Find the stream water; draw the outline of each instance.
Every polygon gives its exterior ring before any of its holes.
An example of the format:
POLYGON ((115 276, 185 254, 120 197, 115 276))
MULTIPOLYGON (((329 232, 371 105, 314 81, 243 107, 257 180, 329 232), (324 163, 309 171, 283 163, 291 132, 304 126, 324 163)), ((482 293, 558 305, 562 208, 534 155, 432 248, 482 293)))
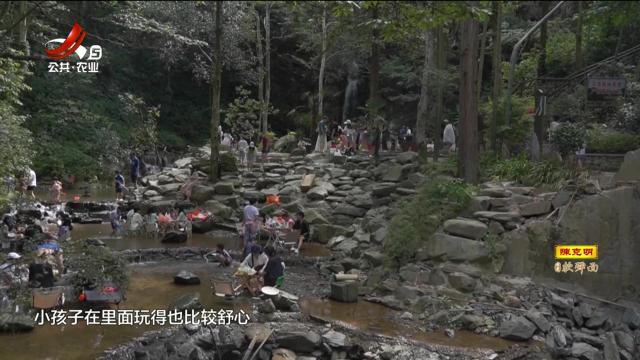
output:
POLYGON ((393 337, 401 337, 424 343, 466 348, 500 350, 504 349, 515 343, 501 338, 477 334, 469 331, 457 331, 453 338, 446 336, 443 331, 427 332, 413 327, 409 327, 394 320, 395 311, 382 305, 365 301, 359 301, 355 303, 342 303, 324 299, 301 299, 300 303, 301 311, 326 320, 337 321, 349 327, 372 333, 393 337))
MULTIPOLYGON (((36 327, 32 332, 13 335, 0 335, 0 359, 20 360, 25 359, 69 360, 92 359, 106 349, 128 341, 145 332, 159 328, 159 326, 101 326, 93 325, 55 326, 45 325, 36 327)), ((230 301, 217 297, 212 293, 209 280, 214 272, 219 271, 217 264, 200 263, 196 264, 161 264, 139 265, 131 266, 131 278, 126 300, 120 304, 119 309, 167 309, 170 303, 183 294, 197 292, 204 307, 211 310, 228 309, 249 311, 249 303, 240 300, 230 301), (201 285, 181 286, 173 284, 173 275, 183 269, 192 271, 202 279, 201 285)))
MULTIPOLYGON (((119 309, 166 309, 172 301, 184 294, 197 292, 206 310, 230 309, 249 311, 251 306, 248 300, 239 299, 232 301, 217 297, 212 293, 209 280, 215 274, 221 271, 215 263, 185 263, 173 262, 167 263, 137 264, 129 266, 130 282, 126 300, 120 304, 119 309), (173 277, 179 270, 188 270, 198 275, 202 281, 200 285, 182 286, 173 284, 173 277)), ((160 326, 125 326, 91 325, 57 326, 46 325, 36 327, 33 332, 11 335, 0 335, 0 359, 39 359, 56 360, 93 359, 106 349, 129 341, 147 331, 158 329, 160 326)), ((394 320, 394 311, 381 305, 362 301, 352 304, 348 304, 318 299, 301 299, 300 304, 302 312, 325 319, 342 323, 350 327, 369 332, 392 337, 402 337, 420 342, 458 347, 499 350, 507 348, 513 342, 459 330, 452 339, 440 332, 425 332, 413 327, 409 327, 394 320)), ((213 248, 218 243, 223 243, 227 249, 239 249, 240 245, 237 234, 218 232, 207 234, 196 234, 184 244, 165 244, 151 237, 139 236, 111 237, 110 224, 100 224, 74 224, 72 239, 100 238, 110 247, 116 250, 167 247, 198 247, 213 248)), ((323 245, 310 243, 303 247, 301 256, 327 256, 331 253, 323 245)), ((85 201, 113 201, 113 195, 108 188, 98 188, 91 191, 91 197, 81 199, 85 201)), ((42 199, 47 195, 40 193, 42 199)), ((71 190, 67 196, 73 196, 71 190)))

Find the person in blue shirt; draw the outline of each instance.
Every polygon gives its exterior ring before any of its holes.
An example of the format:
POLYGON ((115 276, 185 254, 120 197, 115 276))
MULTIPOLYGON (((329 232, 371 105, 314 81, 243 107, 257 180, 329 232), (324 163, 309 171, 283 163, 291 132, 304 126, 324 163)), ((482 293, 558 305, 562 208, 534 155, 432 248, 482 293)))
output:
POLYGON ((124 200, 123 193, 125 186, 125 180, 120 171, 116 169, 116 173, 114 181, 116 196, 116 201, 119 200, 124 200))
POLYGON ((130 170, 131 180, 134 187, 135 188, 137 188, 137 181, 140 175, 140 161, 138 157, 137 157, 135 153, 131 153, 130 158, 130 170))

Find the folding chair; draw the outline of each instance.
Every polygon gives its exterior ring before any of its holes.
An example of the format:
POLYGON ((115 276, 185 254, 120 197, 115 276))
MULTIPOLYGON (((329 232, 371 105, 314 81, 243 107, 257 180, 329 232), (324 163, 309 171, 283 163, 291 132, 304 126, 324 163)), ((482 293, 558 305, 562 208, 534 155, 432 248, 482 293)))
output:
POLYGON ((242 286, 241 284, 234 288, 233 281, 228 280, 211 279, 212 288, 214 295, 221 297, 234 297, 238 295, 242 286))

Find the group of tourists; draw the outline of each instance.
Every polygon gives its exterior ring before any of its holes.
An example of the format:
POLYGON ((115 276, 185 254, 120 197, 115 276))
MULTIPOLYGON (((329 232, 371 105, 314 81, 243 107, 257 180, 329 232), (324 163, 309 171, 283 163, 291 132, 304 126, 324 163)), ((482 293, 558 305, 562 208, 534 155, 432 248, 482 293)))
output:
POLYGON ((172 231, 185 232, 189 238, 192 233, 192 222, 187 215, 184 210, 179 210, 175 208, 159 213, 153 208, 149 209, 145 215, 134 209, 129 210, 124 217, 117 207, 110 212, 110 222, 112 230, 112 236, 122 235, 125 232, 131 235, 143 235, 156 237, 157 234, 163 235, 172 231))
MULTIPOLYGON (((362 151, 372 156, 377 157, 380 151, 417 151, 418 147, 411 128, 403 125, 395 131, 382 117, 378 116, 371 120, 363 119, 357 124, 348 119, 342 124, 330 121, 324 116, 315 129, 318 135, 314 152, 338 154, 349 156, 362 151)), ((446 120, 442 138, 443 150, 451 152, 456 150, 456 133, 453 125, 446 120)), ((434 146, 433 141, 426 141, 427 150, 433 150, 434 146)))
POLYGON ((297 239, 297 243, 290 250, 297 254, 300 250, 304 242, 309 240, 310 230, 309 223, 305 220, 305 216, 303 212, 297 212, 295 220, 290 217, 287 211, 282 210, 280 216, 274 217, 270 217, 265 215, 261 215, 255 204, 255 200, 251 200, 245 206, 243 212, 243 255, 245 256, 249 254, 258 234, 264 229, 267 233, 274 230, 287 230, 299 232, 297 239))

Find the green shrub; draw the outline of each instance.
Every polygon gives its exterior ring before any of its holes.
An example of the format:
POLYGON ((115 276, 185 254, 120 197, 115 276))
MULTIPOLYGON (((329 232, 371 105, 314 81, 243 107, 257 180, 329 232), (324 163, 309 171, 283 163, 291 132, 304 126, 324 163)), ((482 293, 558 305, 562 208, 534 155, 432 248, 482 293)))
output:
POLYGON ((587 151, 591 153, 620 154, 640 148, 640 136, 633 134, 614 131, 591 130, 587 132, 587 151))
POLYGON ((584 142, 584 132, 582 128, 574 124, 563 124, 552 133, 552 143, 556 145, 560 153, 563 157, 574 153, 581 148, 584 142))
POLYGON ((234 154, 227 152, 225 152, 220 154, 220 162, 221 170, 224 172, 235 172, 237 171, 237 167, 236 158, 232 155, 234 154))
POLYGON ((494 158, 486 158, 482 160, 485 177, 491 180, 515 181, 517 183, 528 186, 541 186, 545 185, 558 188, 564 181, 574 177, 574 173, 560 162, 556 161, 544 161, 536 163, 529 161, 524 153, 519 156, 503 160, 498 160, 494 158))
POLYGON ((426 183, 419 188, 417 196, 402 205, 390 223, 387 236, 384 243, 386 266, 391 267, 398 267, 414 259, 417 252, 430 238, 444 220, 456 216, 468 203, 471 198, 471 188, 461 180, 437 178, 426 183))

